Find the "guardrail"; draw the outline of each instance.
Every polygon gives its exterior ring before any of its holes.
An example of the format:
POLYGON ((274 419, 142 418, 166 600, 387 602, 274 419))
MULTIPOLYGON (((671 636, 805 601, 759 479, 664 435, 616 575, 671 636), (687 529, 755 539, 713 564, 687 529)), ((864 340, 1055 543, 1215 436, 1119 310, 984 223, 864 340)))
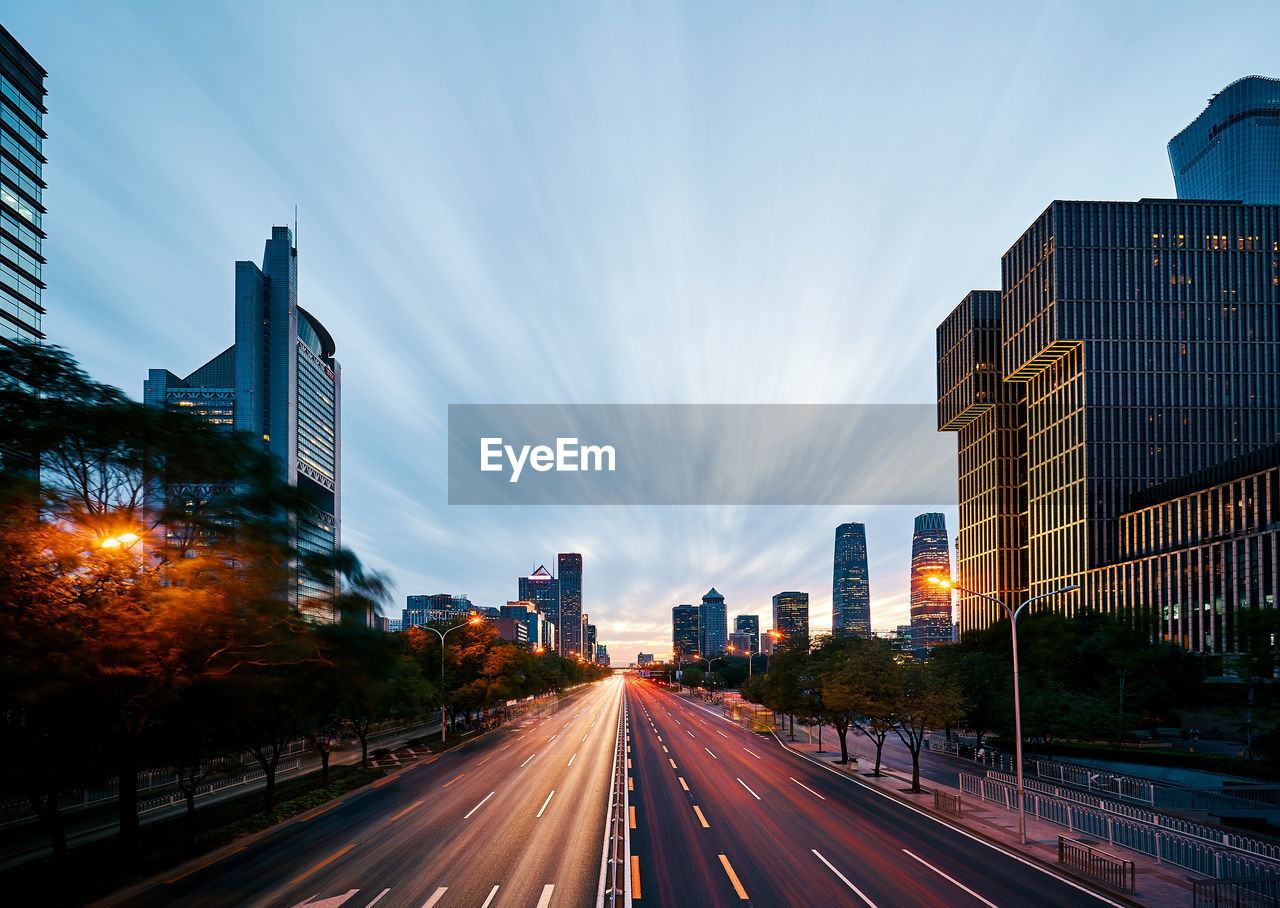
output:
POLYGON ((1280 904, 1280 881, 1269 877, 1251 879, 1221 880, 1193 880, 1193 908, 1277 908, 1280 904))
POLYGON ((1125 892, 1136 894, 1136 867, 1133 861, 1122 859, 1082 842, 1060 835, 1058 839, 1058 862, 1070 866, 1125 892))
MULTIPOLYGON (((256 769, 232 778, 221 779, 199 785, 196 790, 196 800, 213 793, 255 782, 265 777, 265 771, 256 769)), ((138 814, 186 802, 182 792, 173 792, 164 795, 138 800, 138 814)), ((276 771, 277 778, 301 767, 300 758, 280 764, 276 771)))
POLYGON ((962 798, 958 795, 951 795, 936 789, 934 791, 934 805, 937 810, 951 814, 957 817, 961 816, 962 806, 962 798))
MULTIPOLYGON (((1225 833, 1218 841, 1210 841, 1154 825, 1033 790, 1025 790, 1025 808, 1029 816, 1105 840, 1109 845, 1124 847, 1211 877, 1224 878, 1260 877, 1280 877, 1280 862, 1268 856, 1275 845, 1225 833)), ((961 791, 1012 810, 1017 810, 1017 791, 1015 785, 962 772, 959 777, 961 791)))
POLYGON ((629 845, 629 799, 627 783, 630 751, 629 740, 628 705, 624 694, 619 711, 614 758, 614 766, 607 818, 600 886, 596 904, 597 908, 631 906, 631 875, 629 845))

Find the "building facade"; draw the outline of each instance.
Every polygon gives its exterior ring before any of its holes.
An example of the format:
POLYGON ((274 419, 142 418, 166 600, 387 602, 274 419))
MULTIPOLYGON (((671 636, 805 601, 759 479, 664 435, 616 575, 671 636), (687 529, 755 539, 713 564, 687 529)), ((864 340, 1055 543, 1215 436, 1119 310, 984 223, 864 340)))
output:
POLYGON ((1168 150, 1178 198, 1193 200, 1233 200, 1251 204, 1280 205, 1280 79, 1249 76, 1233 82, 1212 97, 1204 111, 1190 124, 1169 141, 1168 150))
POLYGON ((833 608, 832 633, 850 633, 865 637, 871 634, 870 600, 865 525, 860 523, 846 523, 837 527, 835 537, 833 591, 833 608))
POLYGON ((38 342, 46 338, 43 329, 42 281, 44 226, 43 177, 45 133, 43 127, 46 72, 6 29, 0 26, 0 343, 38 342))
POLYGON ((556 651, 555 626, 548 618, 540 613, 535 603, 528 601, 509 601, 500 608, 500 615, 505 618, 515 617, 526 624, 526 641, 534 650, 556 651))
POLYGON ((672 608, 672 627, 673 657, 676 662, 689 659, 701 653, 701 638, 700 607, 689 604, 681 604, 672 608))
POLYGON ((700 608, 700 618, 701 652, 704 657, 722 655, 728 642, 727 612, 724 597, 713 588, 704 595, 700 608))
MULTIPOLYGON (((960 433, 961 503, 960 585, 1017 599, 1079 585, 1080 592, 1051 599, 1045 605, 1068 613, 1082 607, 1113 614, 1121 604, 1112 567, 1129 561, 1132 548, 1122 547, 1122 522, 1148 489, 1204 472, 1280 440, 1280 206, 1146 199, 1138 202, 1053 202, 1003 257, 999 315, 993 322, 990 301, 967 298, 939 329, 939 427, 960 433), (997 335, 1000 355, 997 369, 987 369, 997 335), (994 529, 976 531, 983 520, 994 529)), ((989 624, 997 612, 961 597, 960 632, 989 624)), ((1210 637, 1188 634, 1214 651, 1233 645, 1221 630, 1210 637)))
MULTIPOLYGON (((302 500, 295 525, 297 551, 304 555, 331 555, 341 547, 341 373, 332 336, 317 319, 297 304, 297 252, 290 229, 276 226, 265 246, 262 268, 247 260, 235 263, 235 343, 183 379, 165 369, 151 369, 143 390, 146 404, 190 411, 209 421, 252 435, 277 462, 285 479, 300 490, 302 500)), ((318 620, 337 620, 324 601, 334 593, 334 587, 298 568, 294 603, 300 612, 318 620)))
POLYGON ((760 627, 758 615, 737 615, 734 620, 734 632, 748 635, 750 639, 750 652, 755 653, 760 653, 760 627))
POLYGON ((930 582, 929 578, 951 578, 950 545, 945 525, 945 516, 940 513, 926 513, 916 517, 912 542, 910 589, 910 610, 913 645, 918 656, 925 657, 937 646, 952 641, 952 595, 950 590, 930 582))
POLYGON ((728 643, 727 648, 736 656, 747 656, 755 652, 752 645, 751 635, 746 633, 733 632, 728 635, 728 643))
POLYGON ((457 596, 445 593, 426 595, 410 595, 406 597, 406 605, 401 618, 401 629, 413 626, 423 626, 433 623, 442 623, 451 624, 469 618, 475 610, 470 600, 465 596, 457 596))
POLYGON ((518 578, 519 601, 531 602, 540 614, 546 617, 555 627, 555 651, 564 657, 569 651, 565 645, 566 632, 561 616, 559 583, 543 564, 529 575, 518 578))
POLYGON ((792 591, 784 591, 772 597, 773 609, 773 629, 781 634, 783 639, 804 638, 809 637, 809 593, 792 591))
POLYGON ((583 636, 583 622, 582 583, 583 561, 581 554, 575 553, 563 553, 558 555, 558 578, 561 616, 562 620, 564 654, 569 653, 577 653, 588 659, 585 642, 583 636))

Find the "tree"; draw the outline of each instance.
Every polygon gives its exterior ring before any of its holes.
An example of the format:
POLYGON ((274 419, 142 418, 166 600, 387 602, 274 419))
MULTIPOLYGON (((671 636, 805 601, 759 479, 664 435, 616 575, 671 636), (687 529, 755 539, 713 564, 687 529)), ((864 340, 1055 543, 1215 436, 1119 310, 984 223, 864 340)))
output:
POLYGON ((938 669, 929 663, 909 662, 897 666, 893 677, 894 731, 911 752, 913 764, 912 792, 920 792, 919 756, 923 747, 925 735, 930 728, 947 725, 963 714, 965 704, 960 693, 938 669))
POLYGON ((886 641, 876 638, 840 637, 827 651, 820 650, 821 718, 835 726, 840 742, 842 763, 849 763, 847 737, 850 727, 859 730, 876 744, 875 775, 879 776, 883 744, 892 727, 887 717, 892 713, 891 682, 896 668, 897 656, 886 641))

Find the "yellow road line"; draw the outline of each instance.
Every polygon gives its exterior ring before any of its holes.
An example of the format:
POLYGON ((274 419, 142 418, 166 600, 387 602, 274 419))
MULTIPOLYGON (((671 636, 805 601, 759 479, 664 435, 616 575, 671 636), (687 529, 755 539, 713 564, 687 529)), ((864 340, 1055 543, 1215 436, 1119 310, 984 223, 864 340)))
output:
POLYGON ((706 828, 710 828, 708 823, 705 817, 699 807, 695 805, 694 810, 697 815, 702 827, 706 828))
POLYGON ((335 803, 297 821, 300 823, 306 822, 330 810, 334 809, 344 803, 342 800, 335 803))
POLYGON ((631 829, 636 829, 635 807, 630 805, 628 809, 629 813, 629 824, 631 829))
POLYGON ((632 898, 637 899, 641 899, 641 890, 638 857, 632 855, 631 860, 632 898))
POLYGON ((634 790, 634 781, 632 776, 628 776, 628 790, 634 790))
POLYGON ((741 900, 747 900, 748 897, 735 872, 724 854, 719 854, 718 857, 738 895, 741 900))
POLYGON ((294 885, 300 882, 304 879, 327 865, 353 848, 355 843, 351 843, 292 880, 290 885, 294 885))
POLYGON ((459 779, 463 777, 466 774, 464 773, 455 777, 440 787, 447 788, 459 779))
POLYGON ((244 850, 248 846, 241 846, 233 851, 212 859, 177 876, 168 880, 164 881, 165 885, 177 882, 194 873, 244 850))
POLYGON ((678 777, 681 787, 686 791, 690 791, 689 787, 683 777, 678 777))
POLYGON ((391 818, 390 822, 396 821, 410 811, 422 804, 424 800, 419 800, 404 809, 391 818))

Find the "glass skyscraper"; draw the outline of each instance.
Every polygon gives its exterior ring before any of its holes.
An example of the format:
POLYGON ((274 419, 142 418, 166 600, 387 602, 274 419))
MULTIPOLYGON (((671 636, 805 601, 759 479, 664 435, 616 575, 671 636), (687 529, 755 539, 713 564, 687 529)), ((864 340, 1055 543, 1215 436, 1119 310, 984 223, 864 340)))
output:
POLYGON ((576 653, 587 659, 586 641, 582 637, 581 620, 583 616, 582 605, 582 583, 583 561, 580 553, 563 553, 558 555, 558 575, 561 617, 563 622, 561 629, 562 655, 568 655, 576 653))
POLYGON ((44 229, 43 168, 45 162, 43 125, 46 72, 4 28, 0 26, 0 342, 43 341, 42 318, 45 311, 41 303, 44 229))
POLYGON ((950 550, 944 515, 940 513, 927 513, 915 517, 912 545, 910 585, 910 608, 912 648, 918 656, 927 656, 936 646, 952 642, 952 595, 950 590, 929 582, 930 577, 950 578, 950 550))
MULTIPOLYGON (((1081 591, 1045 603, 1067 613, 1084 607, 1107 614, 1135 606, 1161 614, 1167 636, 1206 651, 1227 652, 1236 644, 1229 629, 1235 609, 1276 589, 1276 569, 1263 543, 1228 554, 1208 544, 1231 527, 1245 536, 1265 530, 1220 517, 1224 506, 1191 496, 1188 477, 1208 478, 1222 465, 1280 441, 1280 206, 1170 200, 1132 202, 1055 201, 1004 255, 1002 290, 971 294, 938 328, 939 426, 959 433, 961 530, 959 580, 967 588, 997 594, 1010 604, 1076 583, 1081 591), (1247 595, 1214 594, 1228 566, 1247 595), (1157 538, 1181 549, 1174 562, 1150 557, 1157 538), (1187 624, 1189 607, 1213 620, 1187 624), (1154 486, 1178 505, 1156 504, 1154 486), (1190 512, 1191 502, 1204 503, 1204 513, 1190 512)), ((998 607, 960 596, 961 631, 986 626, 998 617, 998 607)), ((1253 507, 1241 497, 1239 515, 1253 507)), ((1227 487, 1245 496, 1244 484, 1227 487)))
POLYGON ((690 604, 681 604, 672 608, 672 627, 673 657, 677 662, 701 653, 700 607, 690 604))
POLYGON ((1249 76, 1232 83, 1213 96, 1204 111, 1190 124, 1169 141, 1168 150, 1178 197, 1190 200, 1235 200, 1250 204, 1280 204, 1280 79, 1249 76))
POLYGON ((837 527, 835 537, 833 591, 833 608, 832 633, 851 633, 865 637, 871 636, 870 600, 865 525, 860 523, 846 523, 837 527))
POLYGON ((555 627, 555 646, 557 654, 566 655, 570 650, 566 649, 564 641, 568 632, 561 616, 560 585, 544 565, 540 565, 531 575, 518 578, 518 600, 532 602, 539 613, 546 617, 555 627))
POLYGON ((713 588, 704 595, 700 608, 700 621, 701 653, 705 656, 716 656, 724 654, 728 641, 727 613, 724 597, 713 588))
POLYGON ((784 639, 805 638, 809 637, 809 597, 807 592, 785 591, 772 597, 773 611, 773 629, 781 634, 784 639))
POLYGON ((760 653, 760 628, 758 615, 737 615, 734 621, 734 632, 748 635, 750 652, 755 653, 760 653))
MULTIPOLYGON (((320 322, 297 303, 297 251, 289 227, 276 226, 266 243, 262 268, 249 260, 235 263, 235 343, 183 379, 165 369, 151 369, 144 386, 144 401, 154 405, 186 409, 212 422, 227 425, 261 440, 262 448, 275 457, 286 480, 302 492, 296 528, 296 546, 302 554, 330 554, 340 548, 340 494, 341 380, 334 339, 320 322)), ((335 590, 299 568, 294 602, 301 612, 319 620, 337 620, 319 601, 335 590)))

